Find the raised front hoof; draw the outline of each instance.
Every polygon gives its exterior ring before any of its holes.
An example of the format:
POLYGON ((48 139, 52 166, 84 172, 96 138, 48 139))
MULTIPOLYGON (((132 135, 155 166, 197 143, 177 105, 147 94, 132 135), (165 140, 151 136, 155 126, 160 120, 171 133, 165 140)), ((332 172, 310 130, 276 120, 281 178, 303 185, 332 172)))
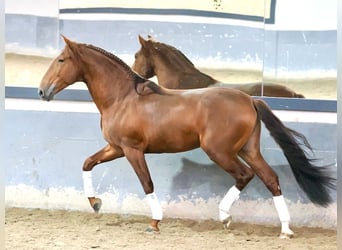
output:
POLYGON ((282 239, 290 239, 294 237, 294 233, 292 232, 289 232, 285 233, 280 233, 279 238, 282 239))
POLYGON ((160 232, 159 228, 154 228, 156 227, 148 226, 150 227, 146 228, 145 233, 148 234, 160 234, 160 232))
POLYGON ((95 198, 94 203, 93 202, 92 207, 95 213, 99 213, 99 211, 102 205, 102 202, 100 198, 95 198))
POLYGON ((229 215, 226 219, 222 220, 223 227, 226 231, 228 229, 232 221, 232 217, 230 216, 229 215))

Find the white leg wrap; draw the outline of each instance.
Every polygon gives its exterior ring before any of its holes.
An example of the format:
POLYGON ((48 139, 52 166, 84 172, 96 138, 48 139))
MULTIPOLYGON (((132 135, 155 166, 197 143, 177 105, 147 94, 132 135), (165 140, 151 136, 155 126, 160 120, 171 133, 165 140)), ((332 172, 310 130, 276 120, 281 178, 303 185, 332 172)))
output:
POLYGON ((150 206, 152 213, 152 219, 157 220, 162 220, 163 216, 163 212, 160 204, 157 197, 154 192, 152 193, 146 195, 146 196, 150 206))
POLYGON ((289 228, 290 216, 287 206, 284 199, 283 195, 279 195, 281 196, 274 196, 273 198, 276 209, 278 213, 279 218, 281 223, 281 232, 289 235, 293 235, 293 231, 289 228))
POLYGON ((86 197, 95 197, 95 193, 93 188, 92 175, 92 171, 83 171, 82 176, 83 177, 84 193, 86 197))
POLYGON ((230 216, 229 213, 229 211, 234 202, 239 198, 240 190, 235 187, 237 186, 233 185, 228 191, 222 200, 219 205, 219 216, 221 221, 225 220, 226 219, 230 216))
POLYGON ((279 216, 280 221, 283 222, 288 222, 290 221, 290 217, 288 209, 284 199, 283 195, 279 195, 281 196, 274 196, 273 198, 275 206, 279 216))

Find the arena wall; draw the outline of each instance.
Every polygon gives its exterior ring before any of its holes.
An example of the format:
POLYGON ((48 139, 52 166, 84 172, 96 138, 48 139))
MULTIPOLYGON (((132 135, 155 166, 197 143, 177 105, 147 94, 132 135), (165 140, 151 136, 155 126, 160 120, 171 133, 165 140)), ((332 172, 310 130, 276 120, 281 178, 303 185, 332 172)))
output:
MULTIPOLYGON (((240 7, 223 9, 206 6, 201 9, 195 7, 183 6, 185 1, 175 1, 174 6, 179 2, 180 7, 167 9, 161 5, 151 9, 148 4, 152 1, 116 1, 96 2, 95 6, 91 1, 72 1, 54 0, 49 6, 41 0, 32 1, 28 5, 25 0, 15 1, 8 1, 6 3, 6 51, 52 56, 64 46, 59 34, 63 34, 76 41, 94 44, 114 53, 130 64, 134 61, 134 53, 140 48, 137 38, 139 34, 144 36, 151 35, 162 42, 170 44, 181 50, 198 66, 239 68, 263 71, 263 76, 285 78, 309 76, 336 77, 336 14, 336 0, 313 1, 273 0, 266 1, 264 12, 259 10, 254 13, 249 13, 253 8, 244 4, 245 8, 240 7), (265 17, 259 13, 266 13, 265 17), (310 11, 306 10, 310 5, 310 11)), ((264 7, 264 1, 249 1, 250 4, 258 2, 264 7)), ((235 5, 240 2, 234 1, 235 5)))
MULTIPOLYGON (((105 145, 99 126, 99 114, 92 102, 76 102, 56 101, 47 103, 39 100, 23 100, 6 98, 4 145, 6 158, 4 162, 6 177, 6 206, 13 207, 78 210, 91 212, 87 199, 83 196, 83 190, 81 173, 83 161, 105 145)), ((230 186, 234 184, 233 179, 220 168, 211 162, 199 148, 188 152, 173 154, 151 154, 146 157, 155 186, 155 190, 161 202, 166 217, 198 219, 218 219, 218 204, 230 186)), ((126 159, 122 158, 96 167, 93 171, 95 188, 98 195, 103 201, 102 212, 111 213, 150 215, 150 210, 143 191, 138 179, 126 159)), ((293 224, 300 226, 314 226, 330 228, 336 228, 336 202, 327 208, 321 208, 313 205, 305 196, 296 183, 284 156, 267 131, 263 127, 261 148, 265 158, 278 174, 292 217, 293 224)), ((275 110, 276 114, 290 127, 306 135, 313 147, 315 155, 318 159, 317 165, 336 164, 336 134, 336 112, 279 111, 275 110)), ((233 207, 231 212, 235 221, 274 224, 278 222, 271 195, 256 176, 241 194, 241 198, 233 207)))

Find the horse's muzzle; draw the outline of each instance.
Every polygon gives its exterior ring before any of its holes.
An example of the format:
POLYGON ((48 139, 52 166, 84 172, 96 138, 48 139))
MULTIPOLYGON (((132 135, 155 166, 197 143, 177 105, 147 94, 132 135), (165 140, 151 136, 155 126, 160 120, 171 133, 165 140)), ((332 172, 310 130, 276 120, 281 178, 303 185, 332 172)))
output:
POLYGON ((44 96, 44 90, 40 88, 38 88, 38 94, 42 99, 44 96))
POLYGON ((39 88, 38 90, 38 94, 41 99, 46 101, 50 101, 52 98, 52 96, 50 95, 46 95, 45 91, 43 90, 45 89, 39 88))
POLYGON ((49 101, 53 99, 54 94, 53 92, 55 85, 53 84, 46 90, 43 88, 38 88, 38 93, 39 97, 43 100, 49 101))

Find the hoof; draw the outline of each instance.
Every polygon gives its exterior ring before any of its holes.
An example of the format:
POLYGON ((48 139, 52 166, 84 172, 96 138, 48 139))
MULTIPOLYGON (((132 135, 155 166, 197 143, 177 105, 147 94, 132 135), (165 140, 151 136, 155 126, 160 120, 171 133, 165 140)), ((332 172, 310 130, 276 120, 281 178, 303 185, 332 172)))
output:
POLYGON ((145 233, 150 234, 160 234, 160 230, 152 227, 150 225, 147 229, 146 227, 145 233))
POLYGON ((283 227, 279 236, 280 239, 289 239, 293 238, 294 234, 294 232, 289 228, 288 227, 287 225, 284 229, 283 227))
POLYGON ((292 233, 280 233, 279 238, 282 239, 290 239, 294 237, 294 234, 292 233))
POLYGON ((232 217, 230 216, 227 217, 227 218, 222 221, 223 227, 224 229, 228 229, 232 221, 232 217))
POLYGON ((93 208, 95 213, 99 213, 99 211, 102 205, 102 203, 101 199, 97 198, 95 198, 95 201, 92 207, 93 208))

